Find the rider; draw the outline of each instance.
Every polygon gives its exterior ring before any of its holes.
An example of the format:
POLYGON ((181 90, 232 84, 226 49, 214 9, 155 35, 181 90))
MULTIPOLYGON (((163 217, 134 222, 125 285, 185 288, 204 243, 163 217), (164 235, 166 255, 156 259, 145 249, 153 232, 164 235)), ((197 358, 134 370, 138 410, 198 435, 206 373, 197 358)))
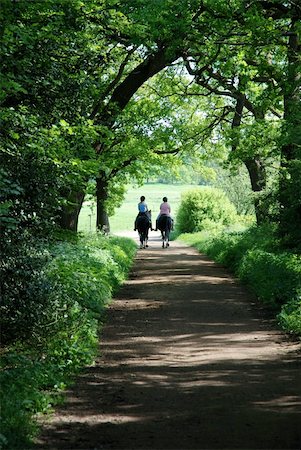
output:
MULTIPOLYGON (((171 210, 171 208, 169 203, 167 197, 163 197, 163 203, 161 203, 160 207, 160 211, 158 216, 156 220, 156 227, 155 231, 157 231, 158 227, 158 222, 159 218, 163 215, 165 215, 169 217, 171 217, 171 214, 170 216, 171 210)), ((171 218, 172 224, 173 227, 173 219, 171 218)))
POLYGON ((137 229, 137 221, 139 216, 144 216, 145 214, 148 218, 150 223, 150 227, 152 230, 152 226, 150 214, 148 207, 145 201, 145 196, 141 196, 140 198, 140 202, 138 204, 138 214, 135 220, 134 229, 135 232, 137 229))

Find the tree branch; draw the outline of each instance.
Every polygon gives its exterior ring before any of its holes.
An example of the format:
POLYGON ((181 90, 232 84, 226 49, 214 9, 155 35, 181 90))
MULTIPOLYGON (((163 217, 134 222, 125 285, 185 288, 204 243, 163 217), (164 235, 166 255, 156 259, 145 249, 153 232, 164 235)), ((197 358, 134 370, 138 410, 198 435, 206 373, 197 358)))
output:
POLYGON ((121 78, 124 72, 124 70, 130 58, 136 49, 136 47, 133 47, 128 53, 123 61, 120 66, 118 72, 116 76, 108 86, 94 107, 90 117, 93 120, 101 108, 103 101, 107 96, 117 85, 121 78))
POLYGON ((121 171, 130 165, 139 158, 136 157, 132 157, 127 160, 124 161, 118 165, 119 166, 111 170, 109 177, 109 178, 113 178, 121 171))

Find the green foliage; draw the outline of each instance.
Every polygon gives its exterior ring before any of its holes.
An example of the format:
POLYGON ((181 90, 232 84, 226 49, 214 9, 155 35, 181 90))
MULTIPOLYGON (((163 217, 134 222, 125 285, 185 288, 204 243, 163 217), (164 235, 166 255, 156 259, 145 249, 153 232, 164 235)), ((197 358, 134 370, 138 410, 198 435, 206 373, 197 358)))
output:
POLYGON ((229 137, 232 145, 236 145, 235 152, 232 152, 229 157, 230 161, 235 162, 243 161, 253 157, 259 157, 266 160, 271 157, 279 155, 279 148, 277 151, 277 145, 279 137, 279 121, 269 121, 261 119, 235 128, 229 131, 227 137, 229 137))
POLYGON ((299 294, 296 299, 289 302, 283 306, 281 311, 278 317, 280 325, 287 331, 295 334, 301 336, 301 292, 299 289, 299 294))
MULTIPOLYGON (((278 198, 281 206, 279 216, 279 230, 285 245, 289 248, 294 248, 301 253, 301 228, 300 224, 301 214, 301 150, 299 150, 299 155, 288 164, 287 165, 286 169, 283 169, 282 177, 280 183, 278 198)), ((301 131, 300 133, 300 143, 301 141, 301 131)))
MULTIPOLYGON (((42 326, 51 308, 52 285, 48 281, 42 269, 45 265, 47 260, 47 252, 33 243, 29 236, 25 246, 21 241, 18 246, 13 247, 14 252, 6 253, 6 258, 1 259, 0 263, 1 285, 2 289, 1 308, 1 320, 2 340, 5 345, 18 339, 26 339, 32 334, 33 330, 36 326, 42 326)), ((21 237, 26 238, 25 233, 21 237)))
POLYGON ((234 206, 222 191, 215 188, 204 187, 204 188, 188 192, 183 195, 180 207, 177 216, 176 222, 178 231, 181 233, 197 232, 209 227, 220 225, 228 225, 235 221, 237 214, 234 206))
POLYGON ((279 311, 280 306, 296 299, 301 287, 301 257, 292 254, 284 253, 271 253, 261 250, 249 250, 243 258, 238 271, 239 276, 243 281, 247 283, 260 299, 266 304, 279 311))
POLYGON ((239 215, 250 216, 254 215, 254 200, 251 187, 250 180, 247 170, 243 165, 240 165, 234 169, 233 167, 229 168, 222 167, 218 166, 214 166, 216 176, 210 184, 222 190, 234 205, 239 215))
POLYGON ((104 311, 114 293, 127 275, 136 251, 136 245, 133 240, 96 235, 81 237, 48 246, 48 250, 41 254, 31 255, 31 267, 23 269, 29 273, 27 286, 22 272, 19 276, 18 290, 24 290, 23 302, 18 302, 17 293, 8 297, 6 291, 4 296, 1 316, 4 323, 2 335, 5 342, 14 342, 3 353, 1 379, 2 429, 4 448, 27 448, 30 440, 36 429, 32 415, 38 412, 47 412, 61 397, 61 392, 71 376, 83 365, 91 363, 97 349, 99 327, 104 319, 104 311), (40 269, 33 267, 33 258, 40 269))
POLYGON ((275 226, 267 224, 260 227, 252 227, 248 230, 215 232, 205 231, 193 234, 181 235, 180 239, 189 244, 195 246, 198 250, 207 254, 218 262, 230 268, 240 279, 246 283, 261 301, 276 313, 279 313, 278 318, 281 325, 286 330, 293 333, 300 334, 301 321, 300 312, 301 268, 301 257, 296 254, 283 252, 280 243, 275 226))
POLYGON ((125 249, 122 249, 121 245, 125 246, 124 241, 114 237, 110 237, 106 238, 100 235, 83 236, 77 245, 69 243, 59 244, 52 248, 55 256, 51 264, 48 265, 46 272, 48 277, 57 287, 56 294, 62 303, 67 311, 69 305, 76 306, 81 312, 83 310, 92 311, 98 318, 98 314, 102 312, 104 306, 110 299, 113 293, 117 287, 123 280, 133 256, 133 247, 129 243, 125 249))
POLYGON ((63 117, 67 121, 77 119, 82 111, 90 111, 93 102, 91 95, 99 85, 99 80, 95 81, 94 75, 99 76, 102 71, 100 56, 105 50, 103 46, 101 27, 90 23, 90 18, 104 20, 103 14, 96 12, 94 2, 90 1, 88 5, 77 0, 71 0, 67 3, 63 0, 49 0, 34 2, 12 2, 8 0, 3 0, 1 4, 3 16, 2 21, 1 52, 3 56, 2 62, 3 102, 5 106, 16 107, 21 104, 29 106, 39 114, 45 120, 45 124, 57 121, 63 117), (95 42, 96 34, 100 38, 95 42), (86 77, 89 70, 91 77, 86 77))
MULTIPOLYGON (((123 0, 68 0, 21 1, 1 0, 0 51, 1 60, 0 71, 0 199, 2 318, 3 343, 19 345, 25 355, 6 354, 4 375, 4 406, 7 447, 27 446, 26 437, 31 433, 28 418, 33 412, 46 410, 52 401, 45 392, 52 386, 63 386, 65 374, 90 360, 96 340, 97 327, 105 306, 126 272, 134 250, 133 244, 97 236, 50 245, 48 241, 57 237, 56 230, 62 211, 70 207, 73 192, 84 192, 87 183, 101 170, 109 181, 106 206, 110 214, 121 201, 125 185, 133 176, 140 184, 150 174, 175 176, 183 160, 190 168, 193 161, 201 172, 208 157, 220 160, 225 157, 226 145, 232 146, 230 161, 235 164, 252 160, 256 167, 267 165, 268 187, 277 185, 280 171, 279 196, 269 190, 266 196, 258 195, 255 200, 265 204, 279 223, 282 242, 289 248, 300 249, 300 200, 301 196, 300 139, 300 59, 290 46, 292 35, 300 36, 300 25, 293 17, 299 11, 296 2, 255 2, 207 0, 200 5, 199 0, 123 0), (121 112, 116 106, 115 100, 127 98, 127 76, 133 72, 135 80, 141 76, 138 67, 152 62, 151 73, 162 56, 162 50, 175 62, 140 88, 121 112), (243 96, 244 107, 240 115, 240 127, 233 127, 233 111, 243 96), (188 78, 185 69, 190 65, 192 70, 188 78), (34 355, 28 351, 29 347, 37 349, 34 355)), ((179 232, 202 230, 201 247, 244 278, 264 301, 278 308, 285 302, 280 317, 282 324, 292 330, 300 330, 299 258, 280 251, 272 227, 218 234, 222 226, 232 223, 236 215, 233 205, 218 191, 204 190, 187 194, 178 215, 179 232)), ((249 211, 250 204, 242 186, 233 193, 233 180, 227 190, 239 212, 249 211)))
POLYGON ((65 386, 66 375, 63 375, 63 367, 58 368, 45 361, 26 354, 20 354, 20 349, 15 349, 1 356, 1 404, 2 408, 1 415, 1 433, 2 443, 1 448, 8 449, 22 449, 31 447, 31 437, 35 435, 38 429, 36 423, 32 418, 33 414, 50 412, 52 406, 58 403, 61 399, 61 393, 65 386))
POLYGON ((0 46, 1 62, 0 73, 1 83, 0 112, 1 129, 0 140, 0 154, 1 164, 12 187, 15 182, 22 191, 18 196, 11 194, 1 208, 10 223, 16 216, 20 227, 29 229, 36 236, 37 231, 44 237, 48 235, 50 227, 59 222, 62 209, 68 206, 69 193, 75 189, 83 189, 88 179, 97 172, 93 142, 95 142, 98 130, 88 118, 93 107, 94 97, 103 86, 101 79, 103 71, 108 69, 103 55, 108 51, 101 21, 108 19, 110 8, 105 17, 99 2, 90 1, 86 4, 77 0, 49 0, 33 2, 2 0, 1 5, 1 37, 0 46))
MULTIPOLYGON (((256 164, 268 164, 272 167, 268 174, 277 184, 280 156, 282 173, 279 193, 255 199, 265 202, 268 196, 284 242, 290 248, 300 245, 300 89, 300 58, 289 48, 292 32, 300 35, 300 23, 290 29, 297 6, 286 2, 255 2, 206 0, 201 6, 198 0, 173 1, 169 0, 68 0, 21 1, 1 0, 0 62, 0 198, 2 317, 2 327, 5 344, 24 340, 48 355, 45 364, 68 360, 71 368, 84 361, 95 338, 95 326, 108 300, 124 276, 132 250, 121 243, 96 237, 50 245, 48 241, 57 237, 56 228, 64 211, 74 205, 72 193, 85 190, 86 184, 102 170, 108 182, 106 206, 110 214, 121 202, 125 185, 133 176, 140 184, 150 174, 175 176, 180 170, 181 160, 190 167, 193 161, 201 172, 208 157, 220 159, 225 157, 225 144, 233 145, 230 160, 236 164, 256 158, 256 164), (129 86, 127 76, 132 73, 137 80, 142 74, 139 68, 151 62, 149 74, 155 72, 164 51, 164 61, 171 65, 135 92, 123 110, 119 111, 114 102, 127 97, 129 86), (241 94, 244 100, 240 127, 233 127, 233 111, 241 94), (188 78, 185 70, 190 64, 192 71, 188 78), (280 127, 282 114, 284 109, 285 125, 280 127), (54 335, 61 344, 59 350, 54 342, 54 335)), ((264 271, 271 264, 280 270, 292 270, 289 256, 273 259, 275 243, 264 237, 265 244, 254 244, 250 233, 232 233, 206 245, 211 252, 237 270, 245 257, 251 268, 257 259, 264 271)), ((187 195, 177 217, 180 232, 207 229, 215 232, 235 219, 235 209, 218 191, 187 195)), ((240 211, 249 209, 248 197, 242 195, 242 189, 235 201, 240 211)), ((39 364, 39 356, 35 355, 26 363, 34 379, 40 379, 32 368, 39 364)), ((282 294, 275 290, 274 300, 278 305, 282 294)), ((282 315, 289 318, 292 313, 289 309, 282 315)), ((231 185, 227 190, 235 200, 231 185)))
POLYGON ((13 209, 13 199, 18 198, 22 193, 22 189, 19 184, 15 180, 11 180, 8 173, 2 167, 0 170, 0 227, 3 233, 4 228, 8 232, 12 230, 15 230, 19 221, 17 217, 11 214, 11 210, 13 209))
POLYGON ((260 249, 266 251, 272 251, 277 249, 277 241, 275 237, 275 226, 268 224, 258 227, 254 226, 247 230, 233 231, 223 233, 218 235, 206 243, 208 247, 208 254, 214 258, 220 263, 224 264, 237 274, 237 272, 247 251, 260 249))
MULTIPOLYGON (((279 14, 270 14, 271 5, 245 4, 241 0, 215 3, 207 0, 201 9, 197 1, 148 0, 147 4, 141 0, 117 2, 113 0, 68 1, 52 0, 33 2, 3 0, 1 22, 1 137, 5 151, 20 151, 29 144, 34 154, 53 147, 42 156, 49 159, 49 181, 38 172, 37 177, 46 201, 42 203, 52 218, 51 198, 56 198, 61 209, 70 206, 70 193, 77 188, 84 189, 86 181, 101 169, 110 181, 106 205, 110 214, 120 203, 124 184, 133 176, 141 182, 147 175, 149 168, 160 175, 163 166, 170 168, 175 163, 174 173, 179 172, 180 161, 187 163, 195 157, 202 166, 205 152, 217 159, 225 143, 234 146, 229 158, 236 164, 257 158, 257 164, 273 164, 280 155, 279 133, 286 135, 288 143, 299 144, 297 119, 292 120, 292 114, 286 114, 287 128, 280 127, 283 104, 299 103, 297 82, 300 62, 296 56, 288 68, 287 45, 283 45, 283 30, 289 31, 294 10, 291 4, 279 9, 279 14), (177 62, 144 83, 121 112, 116 107, 115 100, 127 95, 127 76, 142 63, 160 54, 161 49, 167 49, 167 54, 174 55, 177 62), (244 99, 244 108, 240 116, 240 126, 232 126, 233 112, 241 94, 244 99), (188 78, 181 56, 191 69, 188 78), (100 145, 97 156, 93 153, 96 141, 100 145), (44 138, 33 140, 35 134, 44 134, 44 138), (45 193, 53 186, 53 197, 45 193), (280 15, 285 8, 287 12, 286 18, 280 15), (23 127, 17 119, 22 114, 23 127), (195 84, 190 81, 195 74, 195 84), (284 93, 289 98, 283 102, 284 93), (35 127, 35 133, 27 132, 35 127)), ((280 219, 286 242, 298 240, 299 209, 293 193, 297 191, 300 172, 292 169, 284 194, 288 199, 280 219)), ((12 203, 4 203, 1 209, 6 216, 11 209, 12 203)), ((34 189, 31 197, 43 195, 34 189)), ((299 33, 300 27, 294 24, 295 33, 299 33)), ((244 209, 250 205, 245 197, 244 209)), ((275 203, 277 210, 283 202, 275 203)))

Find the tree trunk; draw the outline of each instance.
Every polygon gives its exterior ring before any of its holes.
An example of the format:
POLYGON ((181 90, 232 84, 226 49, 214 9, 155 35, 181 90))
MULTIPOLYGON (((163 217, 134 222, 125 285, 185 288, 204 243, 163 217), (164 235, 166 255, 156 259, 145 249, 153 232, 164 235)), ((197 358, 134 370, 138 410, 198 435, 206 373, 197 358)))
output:
MULTIPOLYGON (((255 158, 254 158, 243 161, 248 171, 250 179, 252 190, 254 194, 261 192, 265 188, 266 184, 266 172, 264 167, 260 160, 255 158)), ((254 203, 256 219, 257 224, 259 225, 266 221, 266 210, 261 199, 255 196, 254 203)))
MULTIPOLYGON (((254 157, 243 161, 248 171, 250 179, 252 189, 253 193, 258 193, 262 191, 266 186, 266 172, 263 164, 260 159, 254 157)), ((232 123, 232 129, 236 127, 240 126, 245 102, 245 95, 241 93, 242 94, 238 96, 236 101, 235 112, 232 123)), ((255 213, 256 217, 256 221, 258 225, 262 223, 266 220, 266 216, 265 209, 262 203, 259 198, 255 196, 254 203, 255 213)), ((232 152, 234 152, 236 148, 236 144, 232 144, 232 152)), ((254 109, 253 113, 255 116, 256 112, 254 109)))
POLYGON ((301 82, 301 69, 300 56, 301 52, 300 35, 298 19, 296 17, 292 22, 289 38, 288 47, 288 76, 284 88, 284 121, 283 134, 285 143, 282 147, 281 161, 282 169, 282 174, 279 186, 280 218, 280 231, 281 235, 289 246, 294 246, 301 245, 301 100, 300 96, 301 82))
POLYGON ((77 232, 78 226, 78 221, 79 215, 85 195, 85 191, 74 191, 69 194, 67 198, 68 204, 62 207, 62 210, 60 215, 59 224, 63 229, 72 231, 77 232))
POLYGON ((97 210, 96 225, 97 229, 105 233, 109 233, 110 231, 109 217, 108 216, 106 206, 106 201, 108 198, 108 180, 104 172, 100 172, 100 173, 96 180, 96 190, 97 206, 97 210))

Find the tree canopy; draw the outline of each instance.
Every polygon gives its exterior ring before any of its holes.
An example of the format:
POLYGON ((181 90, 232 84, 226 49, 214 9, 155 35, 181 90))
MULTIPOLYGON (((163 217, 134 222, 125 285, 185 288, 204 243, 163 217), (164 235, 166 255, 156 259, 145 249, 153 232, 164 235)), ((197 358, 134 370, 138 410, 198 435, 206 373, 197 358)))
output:
POLYGON ((77 219, 89 180, 94 179, 97 199, 97 227, 108 226, 108 211, 112 211, 124 184, 130 179, 144 180, 150 170, 175 166, 193 160, 203 163, 227 158, 233 167, 245 166, 249 174, 258 223, 268 220, 278 221, 280 234, 288 243, 300 242, 300 87, 300 6, 294 1, 198 1, 140 0, 119 2, 115 0, 47 0, 31 2, 4 0, 1 6, 1 171, 3 190, 2 194, 1 221, 6 232, 21 228, 49 227, 55 225, 76 230, 77 219))
POLYGON ((93 195, 98 208, 95 229, 109 231, 109 217, 122 202, 127 184, 134 181, 141 184, 149 178, 191 177, 195 170, 200 184, 210 184, 227 191, 235 208, 217 188, 196 189, 184 198, 178 217, 179 231, 205 230, 199 248, 236 271, 266 303, 281 310, 280 319, 288 331, 300 333, 301 174, 301 65, 300 50, 301 6, 296 0, 0 0, 0 257, 1 315, 6 405, 3 409, 6 430, 0 439, 4 447, 12 448, 19 435, 28 433, 27 415, 46 410, 49 404, 49 388, 55 386, 57 396, 67 375, 90 360, 96 340, 100 312, 128 271, 136 249, 133 241, 97 233, 86 237, 77 232, 78 217, 86 195, 93 195), (244 232, 225 232, 216 239, 216 232, 237 219, 236 212, 241 215, 255 214, 257 224, 244 232), (36 395, 37 385, 44 394, 36 395))

